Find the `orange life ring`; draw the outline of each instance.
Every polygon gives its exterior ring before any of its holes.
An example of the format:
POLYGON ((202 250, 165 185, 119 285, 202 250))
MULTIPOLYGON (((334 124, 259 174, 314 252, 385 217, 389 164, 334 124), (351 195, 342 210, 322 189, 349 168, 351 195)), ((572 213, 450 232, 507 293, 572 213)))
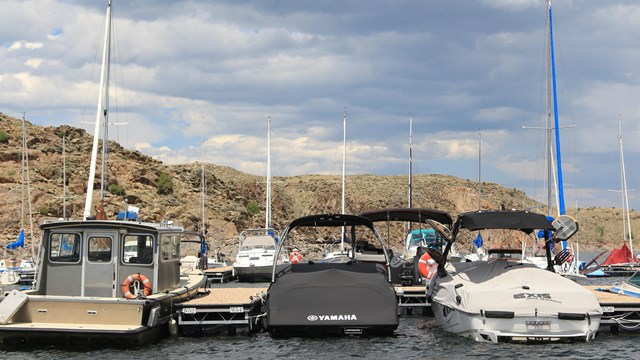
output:
POLYGON ((291 252, 289 258, 291 264, 298 264, 301 260, 302 259, 302 255, 296 250, 295 250, 291 252))
POLYGON ((425 278, 427 279, 431 279, 435 272, 430 270, 430 264, 427 262, 430 260, 434 261, 433 260, 428 253, 424 253, 420 258, 418 263, 418 267, 421 275, 425 278))
POLYGON ((132 284, 135 287, 136 282, 143 285, 144 293, 145 297, 150 295, 152 290, 151 283, 147 277, 142 274, 138 273, 127 276, 124 281, 121 285, 121 289, 124 297, 128 299, 133 299, 138 297, 138 294, 132 293, 131 288, 132 284))

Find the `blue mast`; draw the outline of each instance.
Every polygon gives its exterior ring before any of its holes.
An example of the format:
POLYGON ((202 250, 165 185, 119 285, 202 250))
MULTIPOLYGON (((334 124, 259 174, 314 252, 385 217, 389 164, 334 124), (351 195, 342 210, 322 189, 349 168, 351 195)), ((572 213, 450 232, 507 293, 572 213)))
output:
POLYGON ((553 89, 553 102, 555 125, 556 158, 557 160, 557 173, 558 185, 559 215, 563 215, 566 214, 564 198, 562 166, 560 148, 560 141, 558 112, 557 101, 556 81, 555 62, 552 19, 552 11, 551 0, 549 0, 549 8, 548 6, 549 17, 550 51, 553 89))

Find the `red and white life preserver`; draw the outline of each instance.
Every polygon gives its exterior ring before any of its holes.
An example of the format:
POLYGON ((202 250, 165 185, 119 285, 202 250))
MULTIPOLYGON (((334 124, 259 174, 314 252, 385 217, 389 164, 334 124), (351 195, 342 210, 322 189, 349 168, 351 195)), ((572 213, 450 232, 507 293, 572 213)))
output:
POLYGON ((297 249, 295 249, 290 253, 289 258, 291 264, 297 264, 302 260, 302 256, 297 249))
POLYGON ((431 279, 437 270, 437 265, 428 253, 424 253, 419 259, 418 266, 420 273, 423 277, 427 279, 431 279))
POLYGON ((138 297, 137 290, 142 284, 144 291, 144 297, 151 295, 152 288, 151 283, 147 277, 142 274, 138 273, 127 276, 124 281, 121 285, 121 289, 124 297, 128 299, 133 299, 138 297), (132 285, 136 289, 132 294, 131 289, 132 285))

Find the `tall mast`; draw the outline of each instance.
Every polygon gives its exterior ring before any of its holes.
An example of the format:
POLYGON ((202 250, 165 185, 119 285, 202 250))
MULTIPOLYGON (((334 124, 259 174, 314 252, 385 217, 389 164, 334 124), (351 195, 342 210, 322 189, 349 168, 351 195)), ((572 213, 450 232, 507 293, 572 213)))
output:
MULTIPOLYGON (((346 111, 346 106, 343 115, 343 144, 342 179, 342 187, 341 210, 341 214, 345 214, 346 192, 346 122, 347 118, 346 111)), ((344 252, 345 231, 347 231, 343 225, 341 233, 341 252, 344 252)))
POLYGON ((481 133, 479 130, 478 135, 479 135, 478 156, 478 210, 481 210, 481 197, 482 192, 481 171, 481 156, 482 142, 481 133))
POLYGON ((63 169, 63 219, 65 220, 67 219, 66 210, 66 197, 67 199, 66 190, 66 147, 65 143, 66 135, 66 130, 63 134, 62 141, 62 147, 63 169))
MULTIPOLYGON (((102 117, 106 125, 107 108, 103 106, 103 101, 108 95, 107 83, 109 66, 108 67, 110 43, 111 23, 111 0, 108 0, 106 13, 105 28, 104 32, 105 36, 101 69, 100 84, 100 89, 99 93, 95 124, 89 176, 87 183, 85 206, 83 216, 85 220, 91 215, 93 188, 97 158, 98 143, 100 135, 100 126, 102 117)), ((103 176, 105 171, 103 166, 103 176)), ((104 166, 105 161, 102 162, 104 166)))
POLYGON ((272 198, 271 191, 271 117, 269 114, 268 118, 267 131, 267 163, 266 186, 266 205, 265 224, 265 228, 271 228, 271 202, 272 198))
POLYGON ((552 11, 551 0, 548 0, 548 29, 549 33, 548 40, 549 42, 547 64, 547 120, 548 134, 547 134, 549 145, 548 150, 548 173, 549 177, 548 188, 548 197, 549 215, 553 215, 551 209, 551 200, 552 186, 551 179, 556 179, 553 175, 553 168, 551 158, 552 151, 551 138, 551 131, 555 128, 555 148, 557 171, 557 189, 558 215, 563 215, 566 213, 565 209, 562 166, 560 146, 560 130, 558 114, 556 77, 552 17, 552 11), (554 125, 552 128, 551 117, 551 106, 553 107, 554 119, 554 125))
POLYGON ((622 191, 623 209, 622 207, 623 217, 623 230, 624 240, 626 241, 628 237, 631 254, 633 254, 633 250, 632 235, 630 221, 627 184, 624 160, 623 147, 621 129, 621 122, 618 118, 618 130, 620 153, 622 191))
POLYGON ((204 134, 204 121, 202 118, 201 128, 202 126, 201 143, 201 209, 202 215, 201 213, 202 223, 202 236, 205 237, 205 200, 206 192, 205 169, 204 165, 205 157, 204 134))
POLYGON ((411 208, 412 206, 412 161, 413 163, 412 156, 412 122, 413 122, 412 118, 412 114, 410 112, 409 131, 409 169, 408 190, 408 207, 411 208))

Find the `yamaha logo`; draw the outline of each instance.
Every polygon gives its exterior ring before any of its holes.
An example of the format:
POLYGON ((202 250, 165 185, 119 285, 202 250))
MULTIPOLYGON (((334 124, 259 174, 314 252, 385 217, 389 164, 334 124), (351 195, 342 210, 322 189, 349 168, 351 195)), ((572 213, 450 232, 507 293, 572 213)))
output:
POLYGON ((311 315, 307 316, 307 320, 312 322, 319 321, 346 321, 357 320, 357 318, 355 314, 347 314, 343 315, 311 315))

